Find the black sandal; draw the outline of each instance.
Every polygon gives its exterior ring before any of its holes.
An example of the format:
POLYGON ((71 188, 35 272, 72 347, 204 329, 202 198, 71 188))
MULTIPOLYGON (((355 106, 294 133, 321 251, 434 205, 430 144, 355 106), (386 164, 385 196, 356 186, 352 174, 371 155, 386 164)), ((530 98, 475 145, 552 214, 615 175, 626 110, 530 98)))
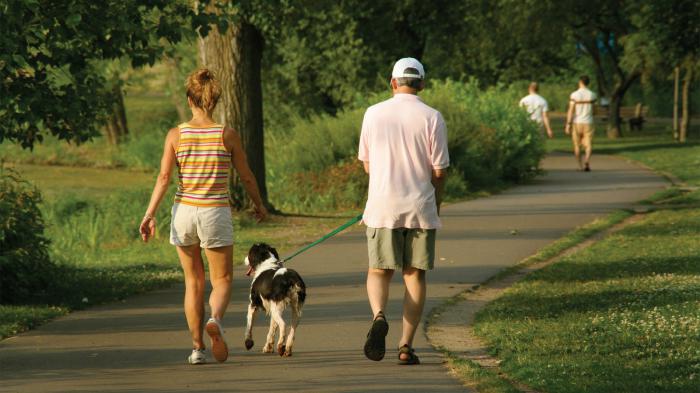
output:
POLYGON ((367 335, 367 339, 364 346, 364 353, 367 358, 374 361, 379 361, 383 359, 386 351, 385 342, 385 338, 388 332, 388 324, 384 315, 383 312, 380 311, 375 318, 367 335))
POLYGON ((405 344, 399 348, 399 356, 398 354, 399 359, 398 364, 401 365, 417 365, 421 363, 417 355, 415 354, 414 349, 405 344), (401 359, 402 354, 408 355, 408 359, 401 359))

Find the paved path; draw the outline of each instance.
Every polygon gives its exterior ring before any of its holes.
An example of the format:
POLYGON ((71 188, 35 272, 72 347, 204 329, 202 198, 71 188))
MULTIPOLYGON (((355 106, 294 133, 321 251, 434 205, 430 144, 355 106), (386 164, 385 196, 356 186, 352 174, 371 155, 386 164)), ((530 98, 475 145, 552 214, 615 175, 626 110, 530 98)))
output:
MULTIPOLYGON (((104 392, 240 392, 247 391, 274 392, 457 392, 465 390, 442 364, 442 356, 431 349, 423 334, 419 332, 415 345, 424 365, 416 367, 402 367, 395 364, 400 325, 401 289, 398 275, 394 279, 388 312, 390 327, 387 356, 383 362, 367 361, 361 352, 370 318, 364 285, 366 262, 364 232, 358 227, 293 260, 293 267, 300 271, 309 287, 307 303, 297 337, 294 357, 285 359, 259 353, 264 337, 267 320, 259 317, 254 333, 256 344, 254 353, 243 350, 244 311, 248 282, 239 266, 235 270, 233 304, 224 321, 233 353, 227 363, 195 367, 184 364, 190 343, 181 306, 182 286, 128 299, 125 303, 112 304, 74 313, 21 336, 0 342, 0 392, 35 392, 97 391, 104 392)), ((548 173, 529 185, 514 188, 497 196, 446 206, 443 211, 444 229, 439 233, 437 269, 429 274, 429 297, 425 313, 443 300, 517 262, 579 225, 651 195, 666 184, 660 177, 620 159, 602 156, 594 156, 594 173, 572 172, 573 162, 570 156, 552 155, 543 164, 548 173), (518 229, 519 235, 511 236, 510 229, 518 229)))

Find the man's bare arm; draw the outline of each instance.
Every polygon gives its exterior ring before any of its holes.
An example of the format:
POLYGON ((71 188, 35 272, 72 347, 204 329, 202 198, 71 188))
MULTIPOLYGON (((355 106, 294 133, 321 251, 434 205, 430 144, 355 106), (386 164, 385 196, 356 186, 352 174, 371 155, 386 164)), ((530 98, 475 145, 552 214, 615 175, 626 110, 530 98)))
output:
POLYGON ((433 169, 432 174, 431 182, 435 189, 435 196, 437 208, 438 216, 440 213, 440 209, 442 201, 443 194, 445 182, 447 177, 447 173, 446 169, 433 169))
POLYGON ((572 131, 570 131, 571 124, 573 120, 573 114, 576 103, 574 100, 570 100, 569 105, 569 109, 568 109, 566 122, 565 129, 565 133, 568 134, 572 131))
POLYGON ((367 173, 365 174, 369 174, 369 162, 367 161, 363 161, 363 163, 364 171, 367 173))
POLYGON ((545 111, 544 113, 543 111, 543 121, 547 134, 550 139, 553 138, 553 133, 551 128, 549 119, 548 114, 549 113, 545 111))

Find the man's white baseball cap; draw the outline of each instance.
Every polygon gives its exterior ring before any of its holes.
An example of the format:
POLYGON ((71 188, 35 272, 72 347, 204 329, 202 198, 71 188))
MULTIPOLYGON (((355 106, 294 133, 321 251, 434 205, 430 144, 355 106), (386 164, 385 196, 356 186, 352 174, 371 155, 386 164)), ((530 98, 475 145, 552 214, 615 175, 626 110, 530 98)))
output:
POLYGON ((423 66, 417 59, 408 57, 400 59, 396 62, 393 68, 392 74, 392 78, 417 78, 424 79, 425 75, 424 68, 423 66), (412 68, 418 71, 418 75, 412 72, 406 73, 406 69, 412 68))

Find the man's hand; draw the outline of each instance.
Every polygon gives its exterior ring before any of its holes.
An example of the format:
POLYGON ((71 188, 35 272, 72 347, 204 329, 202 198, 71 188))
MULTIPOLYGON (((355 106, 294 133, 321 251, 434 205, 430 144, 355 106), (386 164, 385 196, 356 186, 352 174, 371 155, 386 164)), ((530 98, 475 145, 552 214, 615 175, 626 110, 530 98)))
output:
POLYGON ((570 127, 571 128, 570 124, 567 124, 565 127, 565 134, 568 135, 569 135, 571 131, 570 127))
POLYGON ((546 130, 548 138, 551 139, 553 138, 553 133, 551 129, 552 128, 547 128, 547 130, 546 130))
POLYGON ((139 230, 143 241, 146 242, 155 235, 155 218, 150 215, 146 215, 143 219, 140 225, 139 230))

